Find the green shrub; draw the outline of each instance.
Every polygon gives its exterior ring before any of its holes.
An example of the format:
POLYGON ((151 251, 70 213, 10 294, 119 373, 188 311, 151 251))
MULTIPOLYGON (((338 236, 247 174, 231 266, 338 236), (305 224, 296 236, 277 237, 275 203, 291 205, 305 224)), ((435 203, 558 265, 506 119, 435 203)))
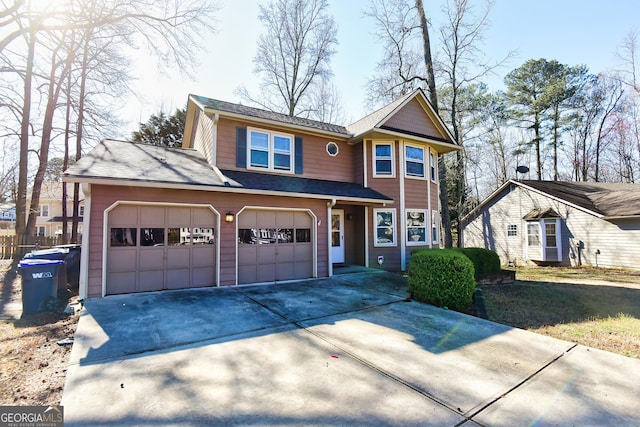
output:
POLYGON ((457 251, 440 249, 421 249, 413 252, 408 271, 408 282, 410 295, 417 300, 439 306, 444 306, 456 310, 461 310, 471 306, 476 284, 474 277, 474 270, 473 263, 465 256, 457 251))
POLYGON ((485 248, 454 248, 452 249, 463 254, 472 261, 474 266, 475 276, 476 279, 485 274, 490 273, 500 272, 501 268, 500 259, 496 252, 485 248))

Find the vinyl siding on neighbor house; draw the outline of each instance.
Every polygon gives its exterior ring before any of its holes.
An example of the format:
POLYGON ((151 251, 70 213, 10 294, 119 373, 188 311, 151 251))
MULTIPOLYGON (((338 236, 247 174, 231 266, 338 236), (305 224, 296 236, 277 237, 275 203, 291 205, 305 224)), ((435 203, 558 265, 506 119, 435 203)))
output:
POLYGON ((532 258, 527 252, 526 223, 522 218, 534 208, 552 208, 561 216, 562 265, 586 265, 610 267, 640 268, 640 219, 628 219, 607 221, 570 205, 518 186, 512 185, 503 191, 507 194, 498 196, 492 201, 488 203, 470 220, 464 229, 464 247, 486 247, 495 251, 500 255, 503 265, 511 261, 523 263, 532 258), (508 224, 518 224, 518 236, 507 236, 507 228, 508 224))

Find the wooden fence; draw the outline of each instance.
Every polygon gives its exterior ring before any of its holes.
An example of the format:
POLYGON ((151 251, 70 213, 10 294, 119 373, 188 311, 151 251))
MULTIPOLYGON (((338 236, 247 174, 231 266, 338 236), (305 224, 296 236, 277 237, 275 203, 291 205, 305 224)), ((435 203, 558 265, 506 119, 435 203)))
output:
POLYGON ((30 237, 13 235, 11 236, 0 236, 0 259, 22 258, 23 255, 33 250, 40 249, 46 249, 58 245, 64 244, 62 237, 44 237, 40 236, 36 237, 30 237))

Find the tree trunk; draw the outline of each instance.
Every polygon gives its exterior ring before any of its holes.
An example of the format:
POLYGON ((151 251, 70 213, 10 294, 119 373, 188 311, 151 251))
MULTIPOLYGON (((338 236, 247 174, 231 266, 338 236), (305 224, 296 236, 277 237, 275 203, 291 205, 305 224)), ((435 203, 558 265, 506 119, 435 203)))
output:
POLYGON ((29 132, 32 88, 33 68, 35 49, 35 36, 36 32, 33 28, 29 33, 27 60, 24 77, 24 87, 20 143, 18 184, 17 194, 16 213, 16 233, 18 237, 24 236, 26 243, 30 243, 28 239, 31 235, 27 233, 26 221, 28 212, 26 208, 27 192, 28 168, 29 132))
MULTIPOLYGON (((419 18, 422 31, 424 57, 427 74, 427 81, 430 101, 436 113, 438 112, 438 103, 430 44, 427 21, 422 0, 415 0, 415 3, 419 18)), ((440 188, 439 194, 441 207, 441 223, 444 234, 444 244, 446 248, 452 247, 452 242, 451 221, 449 213, 447 189, 446 168, 443 156, 439 156, 438 164, 440 188)))
MULTIPOLYGON (((80 81, 79 101, 78 108, 78 118, 76 136, 76 149, 75 160, 78 161, 82 155, 82 141, 83 133, 84 111, 85 102, 84 101, 86 86, 86 81, 88 64, 89 42, 91 37, 89 29, 85 35, 82 56, 82 61, 80 81)), ((71 237, 71 243, 78 243, 79 206, 79 184, 74 182, 73 207, 72 232, 71 237)))
POLYGON ((51 62, 51 68, 48 86, 47 103, 44 116, 39 156, 39 162, 37 171, 34 180, 31 198, 30 214, 29 214, 26 226, 27 233, 32 234, 35 229, 42 186, 47 168, 53 123, 55 113, 58 103, 59 96, 63 81, 66 80, 66 74, 69 65, 68 60, 61 73, 59 80, 57 78, 57 72, 60 64, 56 62, 58 54, 58 49, 55 49, 52 55, 51 62))

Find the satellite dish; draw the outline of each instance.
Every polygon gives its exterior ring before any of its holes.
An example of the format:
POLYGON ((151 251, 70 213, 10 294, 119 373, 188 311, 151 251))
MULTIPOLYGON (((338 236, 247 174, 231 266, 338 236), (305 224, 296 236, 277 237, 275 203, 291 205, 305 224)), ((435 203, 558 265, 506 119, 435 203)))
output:
POLYGON ((516 168, 516 172, 523 174, 524 174, 529 172, 529 168, 527 166, 521 165, 516 168))

